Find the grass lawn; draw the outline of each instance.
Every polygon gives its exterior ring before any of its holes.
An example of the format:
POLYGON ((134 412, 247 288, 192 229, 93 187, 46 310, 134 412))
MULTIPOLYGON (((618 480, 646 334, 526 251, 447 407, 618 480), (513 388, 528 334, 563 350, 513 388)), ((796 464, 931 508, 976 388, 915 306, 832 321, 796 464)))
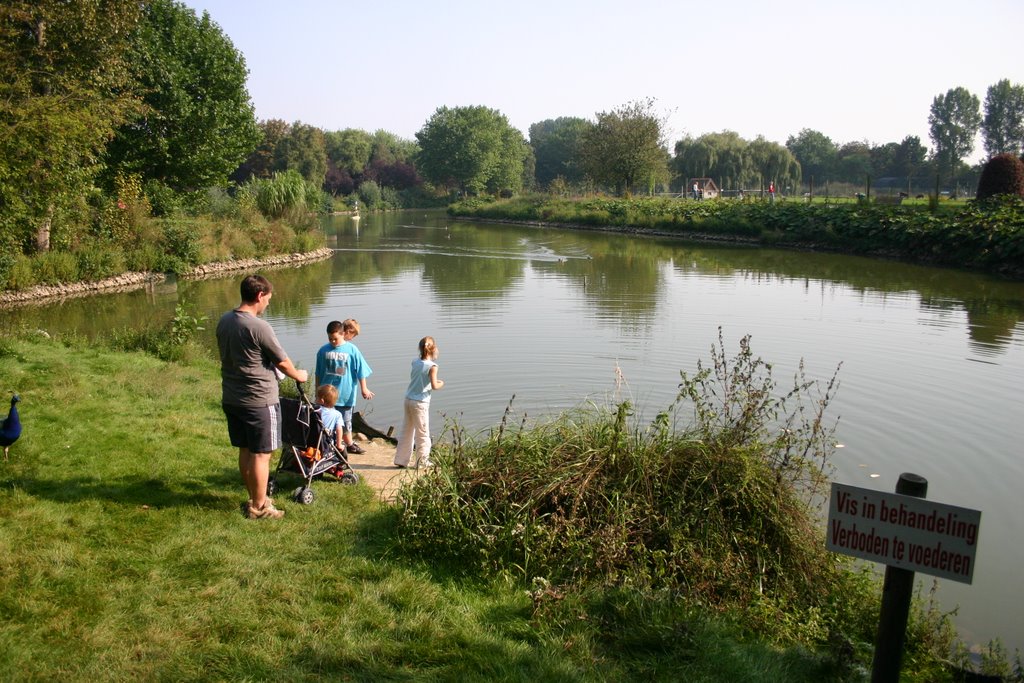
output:
POLYGON ((277 499, 288 515, 281 521, 249 521, 239 513, 245 496, 221 412, 218 369, 211 359, 169 364, 146 354, 117 352, 42 337, 0 336, 0 390, 19 393, 24 433, 0 468, 0 679, 10 681, 162 680, 543 681, 624 680, 640 674, 648 680, 765 681, 821 680, 821 662, 809 653, 738 640, 724 624, 695 617, 680 633, 664 634, 628 650, 603 648, 600 632, 582 613, 577 628, 540 623, 525 588, 510 581, 485 585, 457 578, 456 572, 415 563, 391 549, 397 512, 381 504, 365 485, 343 486, 330 481, 316 482, 317 500, 309 507, 277 499))

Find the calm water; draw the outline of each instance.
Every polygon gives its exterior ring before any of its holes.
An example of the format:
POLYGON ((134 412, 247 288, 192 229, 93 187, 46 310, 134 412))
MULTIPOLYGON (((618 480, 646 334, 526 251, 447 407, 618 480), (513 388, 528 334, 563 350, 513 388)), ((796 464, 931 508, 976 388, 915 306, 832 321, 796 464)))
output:
MULTIPOLYGON (((829 414, 838 418, 837 480, 849 484, 892 492, 900 472, 914 472, 929 479, 929 499, 983 511, 973 586, 941 580, 938 595, 943 608, 961 607, 955 620, 964 638, 977 642, 1000 636, 1009 650, 1024 648, 1024 594, 1015 579, 1024 560, 1016 525, 1024 510, 1017 491, 1024 476, 1024 283, 1007 283, 976 275, 845 256, 686 244, 670 240, 453 221, 438 212, 421 211, 362 218, 333 217, 325 223, 329 245, 338 250, 332 261, 272 273, 276 293, 267 315, 293 359, 310 369, 329 320, 355 317, 363 327, 356 341, 375 370, 368 383, 377 398, 358 406, 376 426, 400 425, 402 396, 418 339, 428 333, 438 340, 440 375, 448 384, 434 397, 434 432, 453 419, 474 433, 496 425, 513 395, 516 418, 548 416, 591 399, 602 403, 628 398, 648 416, 670 405, 682 370, 693 371, 698 358, 707 361, 721 325, 728 355, 736 353, 740 337, 751 334, 754 353, 773 363, 779 385, 785 388, 802 358, 808 377, 827 381, 840 363, 840 389, 829 414)), ((153 290, 74 300, 44 308, 1 311, 0 319, 50 329, 76 329, 88 334, 114 327, 168 321, 177 301, 185 301, 212 319, 237 303, 237 277, 166 285, 153 290)), ((932 578, 918 574, 927 590, 932 578)))

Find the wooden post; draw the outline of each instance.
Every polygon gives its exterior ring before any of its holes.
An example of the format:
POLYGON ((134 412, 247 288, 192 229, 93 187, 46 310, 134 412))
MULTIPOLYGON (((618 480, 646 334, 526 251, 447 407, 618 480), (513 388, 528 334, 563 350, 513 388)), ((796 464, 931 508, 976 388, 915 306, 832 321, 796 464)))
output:
MULTIPOLYGON (((915 572, 887 565, 885 572, 878 630, 877 629, 871 683, 898 683, 901 663, 912 596, 915 572)), ((902 473, 897 483, 896 493, 921 498, 926 498, 928 482, 924 478, 912 473, 902 473)))

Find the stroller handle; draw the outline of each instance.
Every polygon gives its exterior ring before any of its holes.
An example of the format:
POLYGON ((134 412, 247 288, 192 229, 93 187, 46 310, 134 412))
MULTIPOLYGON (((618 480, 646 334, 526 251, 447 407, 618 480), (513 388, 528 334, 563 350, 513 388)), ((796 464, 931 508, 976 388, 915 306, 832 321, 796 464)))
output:
POLYGON ((298 395, 298 400, 302 403, 311 407, 313 407, 314 403, 314 398, 306 394, 304 390, 303 383, 294 379, 298 395))

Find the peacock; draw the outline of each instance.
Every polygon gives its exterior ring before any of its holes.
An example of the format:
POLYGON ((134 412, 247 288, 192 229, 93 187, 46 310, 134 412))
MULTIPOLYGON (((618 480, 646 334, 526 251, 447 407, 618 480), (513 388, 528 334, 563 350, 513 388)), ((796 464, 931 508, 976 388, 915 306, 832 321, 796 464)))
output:
POLYGON ((21 400, 18 395, 14 394, 11 399, 9 415, 4 419, 0 428, 0 446, 3 446, 4 456, 4 461, 8 460, 8 454, 10 446, 14 444, 20 436, 22 431, 22 428, 16 404, 21 400))

